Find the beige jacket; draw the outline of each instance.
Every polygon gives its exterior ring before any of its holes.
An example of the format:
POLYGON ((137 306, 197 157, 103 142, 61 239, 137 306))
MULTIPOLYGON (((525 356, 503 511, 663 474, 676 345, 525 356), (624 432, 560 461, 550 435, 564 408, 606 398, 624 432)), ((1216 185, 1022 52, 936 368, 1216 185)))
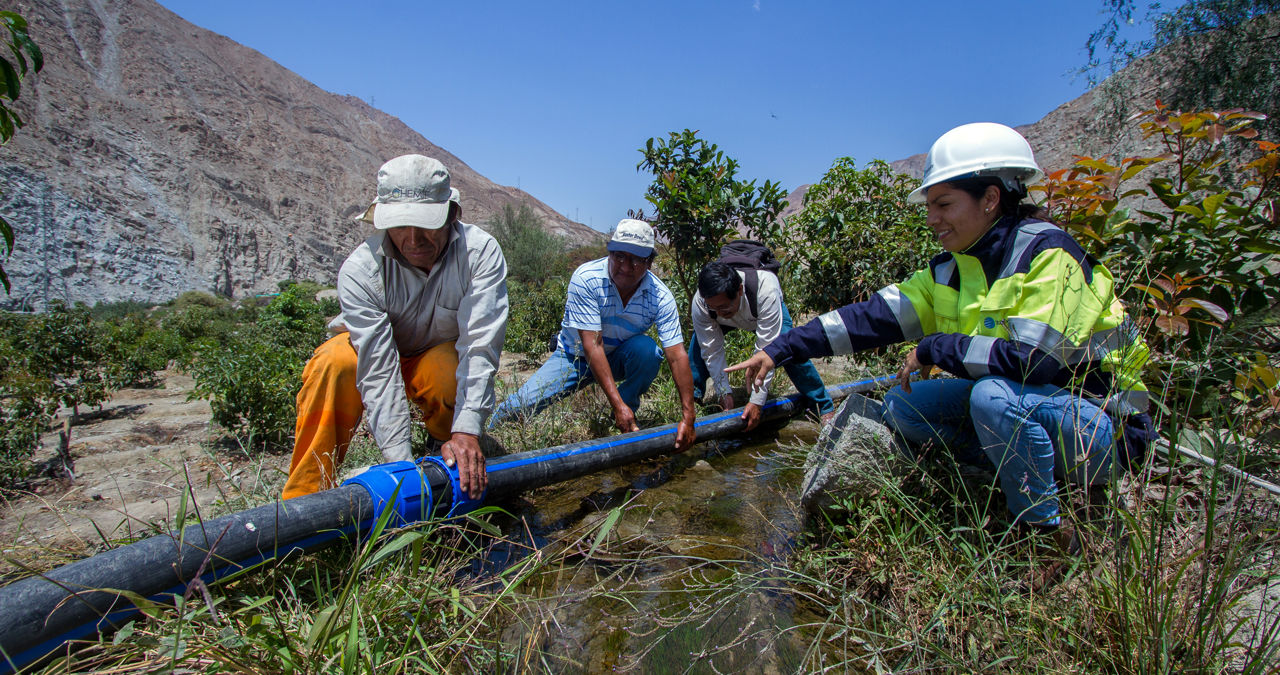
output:
POLYGON ((342 312, 329 326, 334 333, 347 330, 357 353, 357 383, 372 432, 386 462, 411 459, 410 414, 400 368, 400 358, 415 356, 438 344, 455 341, 458 354, 456 403, 452 431, 480 435, 485 421, 494 406, 493 381, 505 337, 508 312, 505 260, 497 241, 478 227, 458 222, 453 225, 448 246, 429 274, 405 262, 384 232, 378 232, 357 248, 340 267, 337 287, 342 312))
MULTIPOLYGON (((755 349, 760 350, 780 336, 783 322, 782 311, 783 297, 780 284, 774 273, 757 269, 758 281, 757 305, 759 316, 752 316, 745 286, 745 271, 737 270, 739 277, 743 279, 737 311, 732 318, 718 317, 718 321, 711 318, 710 313, 700 293, 696 293, 691 304, 691 318, 696 339, 717 393, 720 397, 731 392, 729 377, 724 371, 726 364, 725 341, 723 331, 718 327, 718 323, 756 334, 755 349)), ((763 388, 751 393, 749 401, 761 406, 767 401, 769 388, 773 378, 773 371, 766 375, 763 388)))

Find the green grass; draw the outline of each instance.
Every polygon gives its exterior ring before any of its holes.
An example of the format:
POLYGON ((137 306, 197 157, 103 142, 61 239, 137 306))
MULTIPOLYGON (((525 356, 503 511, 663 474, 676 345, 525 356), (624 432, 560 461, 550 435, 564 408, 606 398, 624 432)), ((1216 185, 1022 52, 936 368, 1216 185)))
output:
MULTIPOLYGON (((1154 459, 1144 471, 1117 480, 1110 505, 1086 518, 1082 495, 1072 495, 1075 519, 1089 546, 1056 584, 1034 591, 1027 581, 1054 553, 1044 544, 1010 532, 1000 493, 941 464, 925 465, 899 483, 886 481, 873 500, 842 499, 821 518, 813 518, 794 549, 771 560, 745 549, 723 561, 683 553, 633 534, 665 509, 614 499, 533 547, 524 521, 493 510, 462 521, 384 530, 364 541, 289 559, 203 591, 197 588, 176 606, 154 606, 124 630, 48 667, 45 672, 524 672, 581 672, 598 667, 633 672, 844 672, 851 671, 1156 672, 1273 672, 1277 663, 1277 616, 1250 609, 1259 591, 1280 586, 1276 544, 1280 505, 1196 465, 1154 459), (504 568, 476 568, 495 547, 510 551, 504 568), (565 619, 564 609, 585 606, 589 618, 565 619)), ((597 387, 589 387, 521 424, 505 424, 495 433, 508 451, 527 450, 614 433, 608 407, 597 387)), ((207 517, 273 500, 283 476, 245 476, 252 488, 234 491, 207 517)), ((674 421, 679 409, 672 381, 664 373, 644 401, 640 418, 645 426, 674 421)), ((1217 433, 1200 435, 1203 451, 1238 465, 1257 449, 1217 433)), ((885 372, 879 359, 868 366, 852 361, 820 364, 831 383, 885 372)), ((705 505, 704 519, 729 527, 739 504, 718 492, 705 505)), ((381 461, 368 433, 358 433, 346 460, 348 468, 381 461)), ((808 447, 781 448, 769 461, 799 466, 808 447)))

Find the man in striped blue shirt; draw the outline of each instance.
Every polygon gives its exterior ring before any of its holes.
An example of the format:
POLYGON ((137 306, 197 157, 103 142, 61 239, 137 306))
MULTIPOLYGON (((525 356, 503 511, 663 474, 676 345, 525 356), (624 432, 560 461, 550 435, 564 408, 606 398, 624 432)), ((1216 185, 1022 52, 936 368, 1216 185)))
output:
POLYGON ((676 302, 669 288, 649 270, 654 257, 654 235, 652 227, 644 221, 625 219, 620 222, 607 245, 609 256, 580 265, 570 279, 562 328, 553 354, 527 382, 495 410, 490 422, 490 428, 516 414, 534 414, 552 403, 596 380, 612 406, 617 427, 624 432, 639 430, 634 414, 666 356, 681 399, 682 419, 677 429, 675 449, 682 452, 694 443, 694 406, 692 376, 682 336, 676 302), (661 350, 645 332, 655 324, 662 344, 661 350))

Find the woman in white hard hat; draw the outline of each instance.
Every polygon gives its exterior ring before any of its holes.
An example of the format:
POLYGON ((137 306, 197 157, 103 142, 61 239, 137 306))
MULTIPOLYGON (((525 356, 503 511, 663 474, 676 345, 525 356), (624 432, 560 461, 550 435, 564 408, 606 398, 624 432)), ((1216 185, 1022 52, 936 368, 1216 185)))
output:
POLYGON ((945 251, 906 281, 880 289, 870 300, 842 307, 789 332, 731 370, 745 369, 753 385, 774 367, 793 361, 919 340, 898 374, 900 383, 885 396, 884 421, 911 444, 945 446, 963 463, 993 463, 1014 522, 1051 533, 1066 547, 1070 528, 1062 528, 1055 475, 1083 485, 1105 484, 1113 470, 1141 460, 1151 435, 1146 390, 1138 375, 1149 354, 1117 299, 1111 274, 1035 206, 1023 203, 1027 185, 1043 175, 1026 140, 1010 127, 988 122, 957 127, 936 140, 928 155, 924 179, 909 200, 927 205, 927 221, 945 251), (956 377, 910 381, 914 372, 926 377, 934 365, 956 377))

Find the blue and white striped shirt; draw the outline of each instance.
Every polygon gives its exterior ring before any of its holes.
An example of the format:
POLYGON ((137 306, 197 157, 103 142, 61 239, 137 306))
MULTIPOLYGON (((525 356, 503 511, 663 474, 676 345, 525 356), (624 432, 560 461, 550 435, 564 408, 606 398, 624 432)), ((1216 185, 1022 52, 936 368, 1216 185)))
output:
POLYGON ((569 283, 559 344, 568 354, 579 357, 584 355, 578 330, 601 331, 605 353, 610 353, 629 338, 644 333, 656 323, 662 348, 681 344, 683 340, 675 299, 669 288, 649 270, 628 303, 624 306, 617 289, 608 274, 608 257, 582 264, 574 272, 569 283))

